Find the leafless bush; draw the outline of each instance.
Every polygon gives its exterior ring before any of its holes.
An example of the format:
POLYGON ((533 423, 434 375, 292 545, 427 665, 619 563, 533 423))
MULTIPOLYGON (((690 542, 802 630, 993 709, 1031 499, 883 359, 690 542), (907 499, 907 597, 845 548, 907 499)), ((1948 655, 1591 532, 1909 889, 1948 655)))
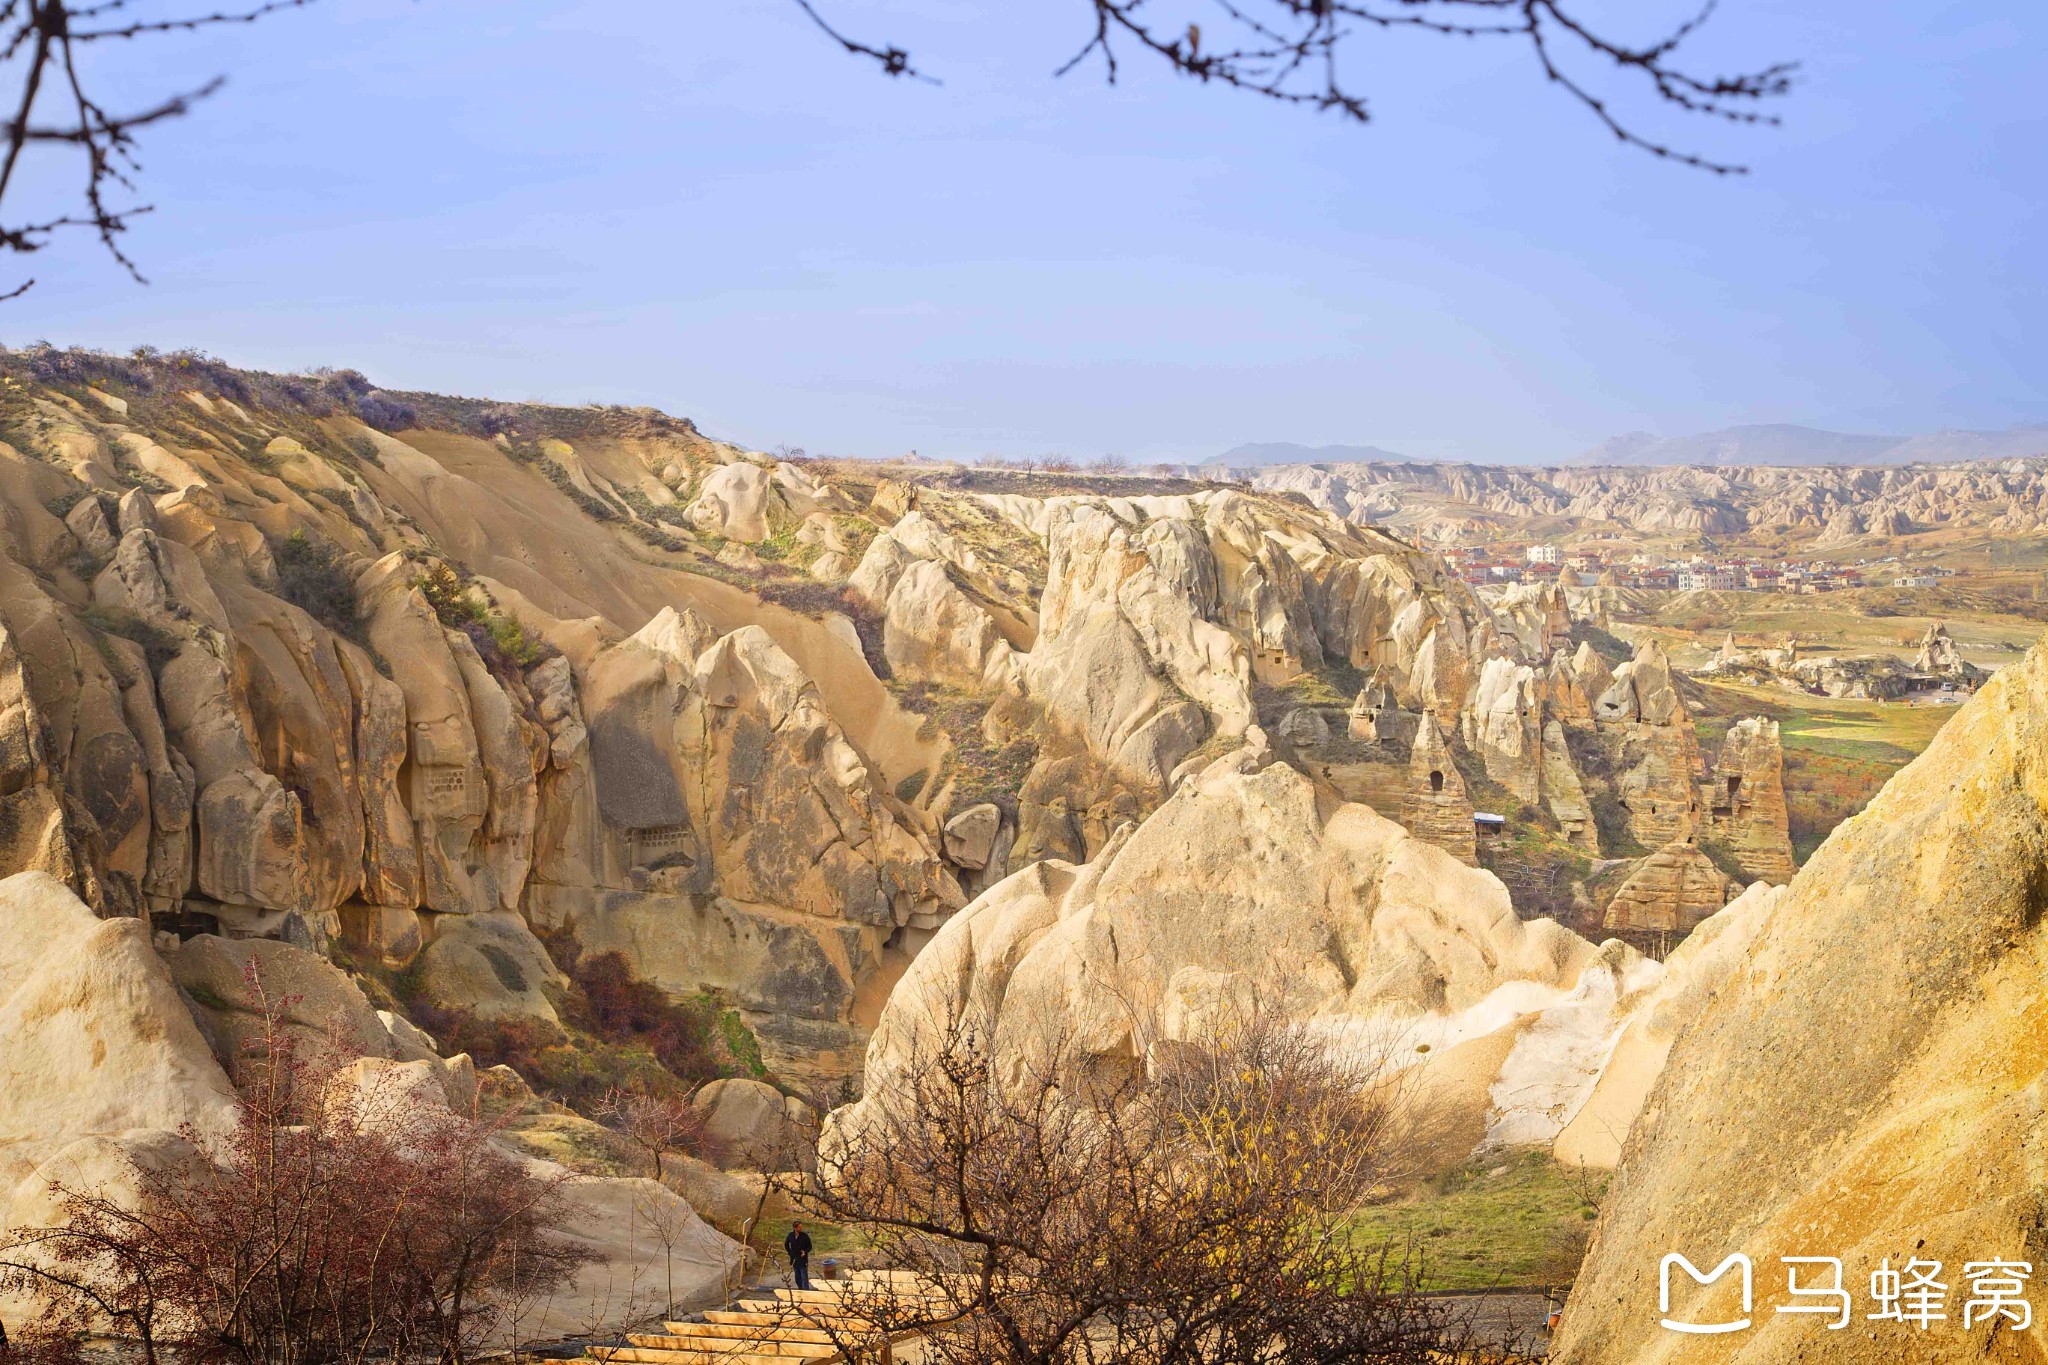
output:
POLYGON ((650 1158, 652 1177, 658 1182, 664 1179, 664 1156, 677 1151, 715 1161, 718 1154, 711 1151, 712 1144, 706 1131, 706 1116, 682 1094, 652 1094, 614 1088, 596 1106, 599 1121, 628 1140, 650 1158))
POLYGON ((1301 1029, 1254 1020, 1201 1045, 1154 1045, 1146 1061, 1095 1057, 1055 1045, 1035 1059, 996 1058, 972 1026, 949 1025, 928 1036, 892 1087, 830 1133, 798 1200, 816 1218, 857 1228, 885 1261, 917 1278, 864 1281, 844 1292, 848 1318, 828 1327, 852 1359, 885 1359, 883 1339, 912 1329, 923 1332, 926 1360, 1041 1365, 1104 1361, 1228 1365, 1442 1360, 1459 1345, 1445 1314, 1414 1291, 1419 1268, 1402 1248, 1360 1245, 1348 1215, 1381 1185, 1391 1102, 1376 1070, 1330 1049, 1301 1029))
POLYGON ((358 1074, 340 1053, 303 1048, 286 1030, 291 1001, 268 998, 252 968, 251 991, 262 1004, 258 1040, 238 1067, 240 1119, 220 1150, 207 1152, 200 1134, 188 1131, 189 1160, 137 1164, 132 1191, 57 1177, 49 1190, 57 1217, 0 1241, 0 1285, 40 1299, 47 1307, 31 1331, 44 1341, 86 1329, 109 1335, 148 1365, 168 1358, 189 1365, 299 1365, 379 1359, 459 1365, 498 1327, 570 1277, 586 1256, 547 1233, 560 1208, 560 1190, 496 1148, 487 1126, 443 1108, 419 1104, 391 1072, 358 1074))

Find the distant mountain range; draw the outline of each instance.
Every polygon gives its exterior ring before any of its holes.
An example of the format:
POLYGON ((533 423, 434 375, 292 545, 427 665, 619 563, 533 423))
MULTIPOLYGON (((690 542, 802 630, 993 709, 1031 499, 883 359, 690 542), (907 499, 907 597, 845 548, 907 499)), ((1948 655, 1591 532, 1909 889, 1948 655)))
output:
POLYGON ((1995 459, 2048 454, 2048 424, 2015 427, 1996 432, 1952 430, 1910 436, 1840 433, 1786 423, 1736 426, 1692 436, 1660 437, 1641 431, 1608 439, 1577 457, 1571 463, 1598 465, 1750 465, 1783 466, 1900 464, 1995 459))

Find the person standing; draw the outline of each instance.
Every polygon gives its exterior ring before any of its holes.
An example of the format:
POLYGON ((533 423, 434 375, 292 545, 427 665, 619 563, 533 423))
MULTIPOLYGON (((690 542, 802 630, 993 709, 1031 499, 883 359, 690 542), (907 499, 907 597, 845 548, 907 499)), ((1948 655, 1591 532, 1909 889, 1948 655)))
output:
POLYGON ((812 1248, 812 1240, 798 1220, 792 1224, 791 1230, 784 1240, 784 1247, 790 1261, 795 1288, 799 1290, 811 1290, 811 1285, 808 1272, 808 1263, 812 1248))

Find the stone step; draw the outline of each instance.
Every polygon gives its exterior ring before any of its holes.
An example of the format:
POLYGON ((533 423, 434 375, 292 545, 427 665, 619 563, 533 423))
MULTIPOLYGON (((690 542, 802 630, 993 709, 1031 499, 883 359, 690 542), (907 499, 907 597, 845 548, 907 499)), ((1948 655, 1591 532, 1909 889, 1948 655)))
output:
MULTIPOLYGON (((826 1347, 823 1355, 804 1356, 792 1354, 776 1349, 782 1343, 762 1343, 733 1349, 713 1347, 669 1350, 653 1350, 642 1348, 592 1347, 586 1358, 601 1365, 790 1365, 797 1360, 816 1361, 821 1365, 841 1358, 836 1348, 826 1347)), ((793 1348, 803 1344, 789 1343, 793 1348)))
MULTIPOLYGON (((831 1334, 803 1326, 732 1326, 723 1322, 694 1322, 694 1332, 627 1332, 627 1344, 639 1351, 740 1351, 760 1342, 771 1342, 779 1347, 809 1347, 811 1355, 831 1352, 831 1334)), ((784 1355, 802 1355, 796 1351, 784 1351, 784 1355)))
POLYGON ((628 1334, 627 1341, 636 1347, 669 1348, 688 1345, 706 1338, 745 1340, 760 1339, 763 1333, 772 1333, 776 1340, 821 1343, 829 1343, 829 1334, 819 1329, 794 1326, 756 1325, 741 1325, 705 1322, 663 1324, 669 1331, 665 1334, 628 1334))
POLYGON ((765 1301, 743 1301, 735 1309, 709 1310, 702 1314, 707 1322, 729 1325, 802 1327, 812 1323, 825 1322, 840 1324, 858 1321, 851 1314, 835 1311, 820 1305, 802 1307, 765 1301))
POLYGON ((851 1301, 864 1303, 870 1299, 885 1296, 902 1303, 943 1301, 942 1292, 876 1284, 871 1286, 802 1290, 778 1288, 771 1291, 777 1300, 794 1304, 833 1304, 851 1301))

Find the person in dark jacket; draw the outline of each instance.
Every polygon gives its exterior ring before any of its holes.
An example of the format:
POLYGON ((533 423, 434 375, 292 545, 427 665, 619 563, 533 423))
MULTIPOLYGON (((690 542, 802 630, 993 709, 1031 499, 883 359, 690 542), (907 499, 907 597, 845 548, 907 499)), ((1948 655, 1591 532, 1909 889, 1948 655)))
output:
POLYGON ((808 1268, 808 1263, 812 1248, 812 1241, 800 1222, 794 1222, 783 1244, 791 1264, 795 1287, 799 1290, 811 1290, 808 1268))

